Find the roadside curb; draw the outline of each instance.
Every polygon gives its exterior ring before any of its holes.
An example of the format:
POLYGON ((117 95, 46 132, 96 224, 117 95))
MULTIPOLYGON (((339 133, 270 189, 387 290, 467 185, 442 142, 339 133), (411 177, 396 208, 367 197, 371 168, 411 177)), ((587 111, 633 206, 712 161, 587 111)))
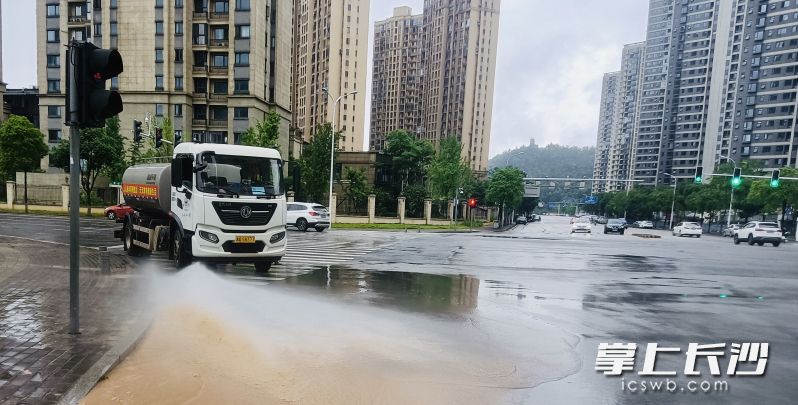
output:
POLYGON ((117 344, 113 346, 82 375, 64 395, 57 404, 60 405, 76 405, 80 403, 96 385, 103 378, 114 368, 124 360, 138 345, 149 328, 154 318, 154 315, 148 315, 134 325, 131 332, 119 340, 117 344))

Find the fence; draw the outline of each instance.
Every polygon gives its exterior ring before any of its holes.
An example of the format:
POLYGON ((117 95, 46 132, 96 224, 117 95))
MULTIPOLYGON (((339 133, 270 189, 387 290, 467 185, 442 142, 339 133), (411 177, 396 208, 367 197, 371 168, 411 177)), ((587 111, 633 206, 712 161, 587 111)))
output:
MULTIPOLYGON (((60 206, 62 203, 62 186, 42 185, 27 185, 27 198, 28 204, 35 205, 45 205, 60 206)), ((18 204, 23 204, 25 200, 25 188, 24 184, 16 184, 15 189, 15 202, 18 204)))

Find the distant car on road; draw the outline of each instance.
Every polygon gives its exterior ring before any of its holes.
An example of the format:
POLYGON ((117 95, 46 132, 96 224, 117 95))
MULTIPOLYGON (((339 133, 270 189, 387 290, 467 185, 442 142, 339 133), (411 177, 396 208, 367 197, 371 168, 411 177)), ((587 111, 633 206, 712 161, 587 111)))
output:
POLYGON ((703 232, 703 230, 700 224, 696 222, 680 222, 673 228, 672 232, 673 236, 679 236, 677 237, 686 236, 694 236, 700 238, 703 232))
POLYGON ((623 236, 625 229, 625 220, 617 219, 609 219, 605 225, 603 230, 604 234, 613 233, 618 233, 623 236))
POLYGON ((755 243, 762 247, 766 243, 771 243, 774 247, 778 247, 781 243, 783 239, 782 233, 777 223, 771 222, 766 222, 754 221, 746 224, 734 232, 733 239, 734 244, 738 244, 743 240, 747 241, 749 245, 753 245, 755 243))
POLYGON ((599 216, 596 221, 599 224, 606 224, 608 220, 607 219, 606 217, 600 216, 599 216))
POLYGON ((639 221, 639 223, 638 227, 641 229, 652 229, 654 228, 654 224, 650 221, 639 221))
POLYGON ((516 224, 522 224, 526 225, 528 222, 526 217, 522 215, 516 218, 516 224))
POLYGON ((330 217, 329 212, 325 206, 313 203, 297 202, 287 203, 287 212, 286 223, 297 228, 299 231, 306 231, 312 227, 318 232, 322 232, 330 226, 330 217))
POLYGON ((105 217, 111 220, 119 220, 125 217, 129 213, 133 213, 134 209, 125 203, 114 205, 106 208, 104 212, 105 217))
POLYGON ((722 234, 723 237, 733 237, 736 230, 740 229, 740 225, 736 224, 733 224, 723 229, 722 234))
POLYGON ((577 218, 573 223, 571 229, 571 233, 584 232, 591 233, 592 229, 591 222, 586 216, 581 218, 577 218))

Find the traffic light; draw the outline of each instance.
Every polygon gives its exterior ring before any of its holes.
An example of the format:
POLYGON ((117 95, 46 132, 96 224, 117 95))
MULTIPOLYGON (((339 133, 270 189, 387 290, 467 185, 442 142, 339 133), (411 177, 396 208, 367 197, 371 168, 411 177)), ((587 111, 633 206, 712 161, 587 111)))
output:
POLYGON ((105 126, 105 120, 122 112, 123 108, 122 99, 118 92, 105 90, 105 81, 114 78, 123 72, 123 62, 120 53, 114 49, 102 49, 90 43, 73 43, 67 58, 70 75, 74 75, 74 88, 68 88, 69 111, 76 114, 73 118, 70 114, 71 124, 84 128, 100 128, 105 126))
POLYGON ((139 143, 137 142, 141 142, 142 138, 142 125, 141 121, 135 120, 133 122, 133 126, 134 142, 139 143))
POLYGON ((471 208, 475 208, 477 205, 477 200, 474 198, 470 198, 468 201, 468 206, 471 208))
POLYGON ((743 181, 741 177, 741 168, 735 168, 733 174, 731 182, 732 186, 735 188, 739 187, 742 183, 743 181))
POLYGON ((702 180, 703 168, 702 166, 697 166, 695 170, 694 183, 697 184, 702 184, 702 180))
POLYGON ((771 188, 778 188, 780 184, 780 178, 779 180, 780 172, 780 171, 781 170, 777 169, 772 172, 770 183, 771 188))
POLYGON ((163 144, 163 132, 162 128, 156 128, 155 135, 155 146, 156 148, 160 148, 163 144))

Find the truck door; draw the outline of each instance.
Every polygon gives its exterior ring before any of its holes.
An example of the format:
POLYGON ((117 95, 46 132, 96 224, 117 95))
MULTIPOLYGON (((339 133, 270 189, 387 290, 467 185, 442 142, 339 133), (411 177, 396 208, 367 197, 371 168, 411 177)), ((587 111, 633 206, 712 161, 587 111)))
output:
POLYGON ((193 156, 190 154, 179 154, 172 160, 172 186, 171 211, 179 218, 184 230, 193 231, 195 219, 192 213, 192 202, 195 192, 193 177, 193 156))

